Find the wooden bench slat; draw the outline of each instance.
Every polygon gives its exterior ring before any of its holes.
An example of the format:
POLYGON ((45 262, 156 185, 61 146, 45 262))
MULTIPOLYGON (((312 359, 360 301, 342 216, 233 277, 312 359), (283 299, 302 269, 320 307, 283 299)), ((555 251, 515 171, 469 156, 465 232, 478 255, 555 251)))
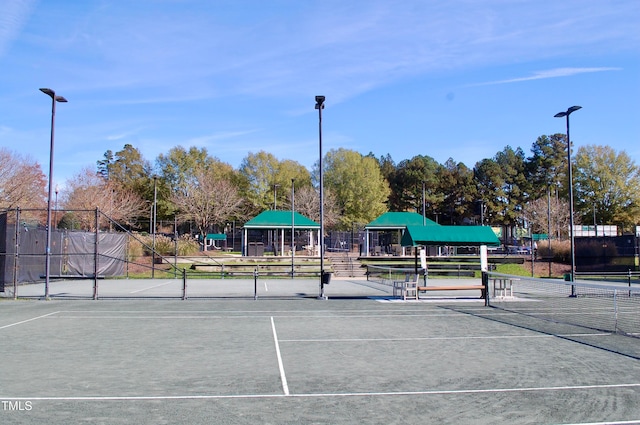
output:
POLYGON ((426 286, 428 287, 421 286, 417 287, 418 291, 435 291, 458 290, 483 290, 486 288, 482 285, 465 285, 463 286, 426 286))

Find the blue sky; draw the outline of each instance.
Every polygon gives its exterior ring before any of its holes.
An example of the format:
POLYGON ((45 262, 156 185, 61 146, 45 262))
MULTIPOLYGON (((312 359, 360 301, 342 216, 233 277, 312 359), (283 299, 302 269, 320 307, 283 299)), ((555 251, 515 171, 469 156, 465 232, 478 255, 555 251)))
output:
POLYGON ((54 182, 59 185, 85 167, 94 167, 107 150, 118 151, 127 143, 137 147, 149 161, 177 146, 206 148, 210 154, 238 168, 248 153, 264 150, 281 159, 292 159, 310 168, 318 158, 318 114, 314 107, 314 95, 326 95, 323 123, 323 151, 342 147, 380 156, 388 154, 396 161, 427 154, 443 164, 449 157, 470 167, 508 146, 521 147, 529 156, 532 143, 542 134, 565 133, 565 121, 552 116, 576 104, 584 108, 571 115, 571 136, 576 147, 589 144, 608 145, 625 152, 640 166, 640 2, 636 0, 447 0, 133 0, 41 0, 3 0, 0 11, 0 146, 34 159, 48 172, 51 101, 37 89, 48 86, 70 102, 57 105, 54 182))

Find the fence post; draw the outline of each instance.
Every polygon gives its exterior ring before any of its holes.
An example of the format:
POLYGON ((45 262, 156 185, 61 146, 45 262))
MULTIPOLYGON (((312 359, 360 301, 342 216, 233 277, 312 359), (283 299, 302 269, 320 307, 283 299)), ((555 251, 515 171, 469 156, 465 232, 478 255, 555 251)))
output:
POLYGON ((617 289, 614 289, 613 299, 614 303, 614 333, 618 334, 618 301, 617 297, 618 291, 617 289))
POLYGON ((177 268, 178 248, 178 242, 177 221, 177 216, 174 215, 174 277, 177 277, 177 268))
POLYGON ((186 300, 187 298, 187 275, 186 268, 184 268, 182 269, 182 273, 183 289, 182 300, 186 300))
POLYGON ((19 263, 18 258, 19 258, 20 240, 20 209, 19 206, 16 210, 15 240, 14 268, 13 275, 13 280, 14 300, 17 300, 18 297, 17 292, 17 288, 19 267, 19 263))
POLYGON ((99 258, 98 254, 99 234, 99 208, 96 207, 95 212, 95 233, 94 256, 94 279, 93 296, 93 300, 98 300, 98 268, 99 270, 98 264, 99 258))

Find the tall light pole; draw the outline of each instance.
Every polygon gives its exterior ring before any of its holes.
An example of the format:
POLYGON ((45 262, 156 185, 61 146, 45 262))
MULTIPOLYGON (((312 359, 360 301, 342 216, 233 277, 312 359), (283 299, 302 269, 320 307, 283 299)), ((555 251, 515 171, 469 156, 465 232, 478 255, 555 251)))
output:
MULTIPOLYGON (((155 266, 156 244, 156 233, 157 221, 156 223, 157 215, 157 176, 153 176, 154 189, 154 193, 152 211, 152 230, 151 228, 152 236, 152 279, 155 278, 155 266)), ((205 249, 206 251, 206 235, 204 235, 205 249)))
POLYGON ((274 184, 274 210, 277 210, 277 188, 281 185, 277 184, 274 184))
POLYGON ((326 299, 324 291, 325 276, 324 265, 324 211, 323 204, 324 200, 323 187, 323 160, 322 137, 322 111, 324 107, 325 96, 315 96, 316 103, 315 106, 319 113, 319 191, 320 203, 319 207, 320 221, 320 242, 319 246, 320 260, 320 290, 319 299, 326 299))
POLYGON ((294 279, 294 268, 295 246, 295 223, 294 225, 295 217, 295 179, 292 178, 291 181, 291 278, 294 279))
POLYGON ((548 206, 547 217, 548 225, 547 230, 548 250, 547 255, 549 259, 548 260, 549 278, 551 278, 551 264, 552 260, 551 249, 551 204, 550 183, 547 188, 547 208, 548 206))
POLYGON ((45 299, 49 298, 50 265, 51 251, 51 237, 52 205, 53 179, 54 149, 54 138, 55 118, 56 102, 68 102, 63 96, 56 95, 54 90, 47 88, 40 88, 40 91, 51 97, 52 101, 51 126, 50 141, 49 181, 48 186, 47 214, 46 237, 45 280, 45 299))
MULTIPOLYGON (((55 190, 55 197, 54 214, 53 225, 56 229, 57 227, 57 220, 58 200, 58 195, 59 191, 58 189, 58 185, 56 185, 55 190)), ((595 218, 595 214, 594 212, 594 216, 595 218)), ((594 217, 594 221, 595 223, 595 219, 594 217)))
MULTIPOLYGON (((565 111, 557 113, 554 117, 566 117, 567 154, 568 162, 568 191, 569 195, 570 223, 570 227, 569 231, 570 235, 570 246, 571 268, 570 278, 573 283, 575 280, 575 250, 574 227, 573 189, 571 154, 571 147, 569 118, 570 114, 582 108, 579 106, 572 106, 565 111)), ((572 289, 572 296, 573 292, 573 286, 572 289)))
POLYGON ((425 189, 425 183, 423 180, 422 185, 422 210, 423 226, 427 225, 426 224, 426 208, 425 189))

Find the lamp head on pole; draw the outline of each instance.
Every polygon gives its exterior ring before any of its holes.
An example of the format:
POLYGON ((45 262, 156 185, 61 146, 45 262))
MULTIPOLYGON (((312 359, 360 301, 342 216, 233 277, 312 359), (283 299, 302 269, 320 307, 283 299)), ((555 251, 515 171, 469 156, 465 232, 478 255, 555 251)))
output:
POLYGON ((560 112, 553 116, 556 117, 564 117, 570 115, 571 113, 576 111, 582 108, 581 106, 572 106, 565 112, 560 112))
POLYGON ((56 96, 55 91, 49 88, 40 88, 40 92, 41 91, 49 96, 54 100, 58 102, 69 102, 62 96, 56 96))
POLYGON ((324 109, 324 106, 325 96, 315 96, 315 97, 316 102, 315 109, 324 109))

